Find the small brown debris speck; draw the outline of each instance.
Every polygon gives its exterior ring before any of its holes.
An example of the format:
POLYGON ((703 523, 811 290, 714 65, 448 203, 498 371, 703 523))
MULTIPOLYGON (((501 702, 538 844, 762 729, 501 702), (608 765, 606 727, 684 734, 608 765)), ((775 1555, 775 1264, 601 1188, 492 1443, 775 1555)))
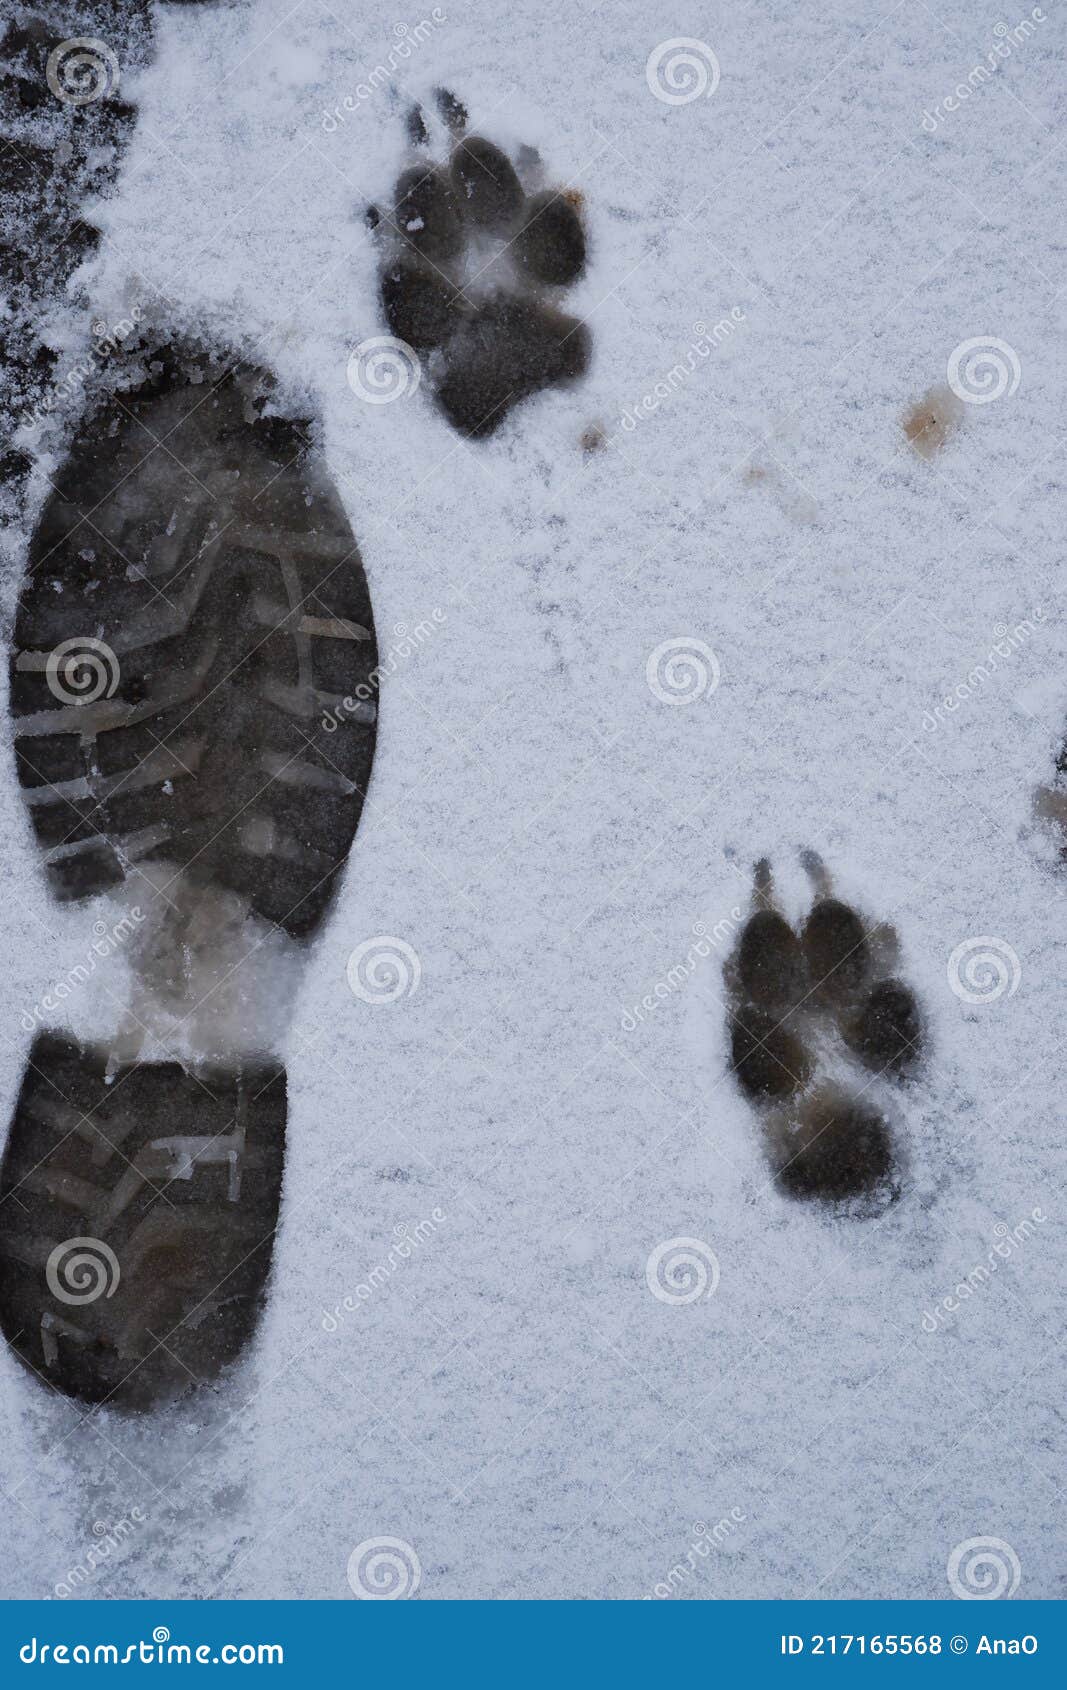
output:
POLYGON ((928 459, 939 453, 961 422, 963 406, 957 395, 948 386, 940 385, 933 388, 913 406, 903 419, 904 432, 915 451, 921 456, 928 459))

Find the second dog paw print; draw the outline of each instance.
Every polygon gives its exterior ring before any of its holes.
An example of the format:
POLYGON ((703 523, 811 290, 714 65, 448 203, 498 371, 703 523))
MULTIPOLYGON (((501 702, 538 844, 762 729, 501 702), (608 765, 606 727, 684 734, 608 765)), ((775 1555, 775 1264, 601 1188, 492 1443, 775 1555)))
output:
POLYGON ((582 275, 587 258, 579 195, 540 186, 541 162, 532 148, 521 148, 515 164, 489 139, 466 133, 467 112, 453 94, 439 89, 436 102, 448 139, 448 160, 442 164, 431 158, 425 114, 415 108, 407 125, 416 160, 399 176, 391 209, 372 208, 367 217, 382 243, 381 300, 390 330, 419 356, 443 414, 459 432, 474 439, 491 435, 518 402, 547 388, 579 378, 589 366, 590 336, 586 325, 558 308, 558 295, 582 275))
POLYGON ((926 1038, 918 1003, 910 987, 896 973, 896 939, 887 925, 872 927, 849 905, 834 895, 827 869, 813 852, 803 858, 816 898, 798 932, 778 909, 769 864, 762 860, 756 868, 752 911, 725 970, 729 1004, 731 1069, 744 1096, 760 1111, 767 1152, 777 1186, 785 1196, 842 1205, 857 1214, 881 1212, 899 1194, 899 1160, 890 1129, 875 1097, 879 1084, 902 1081, 919 1070, 926 1038))

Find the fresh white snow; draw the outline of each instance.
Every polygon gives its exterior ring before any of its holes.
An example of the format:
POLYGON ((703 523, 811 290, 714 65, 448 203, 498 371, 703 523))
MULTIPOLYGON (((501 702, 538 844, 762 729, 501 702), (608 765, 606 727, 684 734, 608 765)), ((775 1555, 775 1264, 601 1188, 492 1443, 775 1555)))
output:
MULTIPOLYGON (((384 87, 356 94, 397 39, 395 14, 350 0, 257 0, 249 5, 158 8, 156 60, 123 86, 141 114, 115 193, 92 209, 105 243, 80 277, 96 321, 130 316, 214 338, 275 368, 286 396, 315 416, 370 578, 382 651, 441 612, 384 684, 373 786, 335 911, 311 955, 285 1051, 291 1091, 288 1171, 269 1307, 255 1350, 227 1385, 150 1421, 84 1413, 0 1362, 11 1596, 50 1595, 94 1544, 94 1525, 145 1515, 78 1595, 350 1597, 347 1557, 364 1539, 402 1538, 422 1562, 420 1597, 645 1597, 682 1562, 677 1597, 942 1597, 954 1546, 994 1535, 1018 1555, 1021 1597, 1062 1597, 1064 876, 1031 814, 1034 787, 1049 778, 1067 714, 1062 598, 1065 466, 1064 31, 1061 5, 930 129, 922 124, 1024 15, 990 0, 834 0, 820 7, 535 0, 517 9, 447 0, 384 87), (367 404, 345 377, 351 351, 382 332, 366 204, 386 198, 405 157, 404 106, 440 83, 458 92, 480 133, 540 149, 547 178, 583 193, 592 261, 567 306, 592 325, 595 364, 583 384, 521 405, 488 444, 460 441, 421 392, 367 404), (771 1186, 755 1119, 727 1076, 720 947, 657 995, 697 939, 747 906, 752 860, 771 856, 791 914, 804 911, 806 845, 872 920, 892 920, 932 1033, 926 1074, 887 1101, 906 1159, 906 1195, 879 1221, 855 1222, 785 1202, 771 1186), (943 454, 925 463, 906 444, 901 421, 966 339, 1001 340, 1019 361, 1017 390, 965 411, 943 454), (411 996, 372 1006, 346 984, 349 953, 378 934, 413 946, 422 975, 411 996), (722 69, 713 94, 676 106, 652 96, 645 63, 662 41, 701 40, 722 69), (645 1264, 658 1244, 696 1238, 720 1264, 713 1296, 672 1306, 650 1293, 645 1264), (672 639, 711 648, 720 680, 693 703, 663 702, 645 679, 650 654, 672 639), (949 989, 949 956, 988 935, 1019 959, 1017 988, 971 1004, 949 989), (1046 1217, 933 1333, 922 1319, 1036 1208, 1046 1217), (1002 631, 1028 623, 1011 655, 974 681, 1002 631), (690 1557, 695 1532, 727 1518, 718 1548, 690 1557), (932 713, 963 682, 958 709, 932 713)), ((0 785, 0 829, 9 870, 0 1062, 12 1107, 30 1039, 19 1020, 84 955, 98 911, 50 904, 13 776, 0 785)), ((74 357, 89 331, 74 297, 50 332, 74 357)), ((119 956, 100 968, 93 1014, 122 992, 119 956)), ((5 566, 9 610, 21 560, 15 543, 5 566)))

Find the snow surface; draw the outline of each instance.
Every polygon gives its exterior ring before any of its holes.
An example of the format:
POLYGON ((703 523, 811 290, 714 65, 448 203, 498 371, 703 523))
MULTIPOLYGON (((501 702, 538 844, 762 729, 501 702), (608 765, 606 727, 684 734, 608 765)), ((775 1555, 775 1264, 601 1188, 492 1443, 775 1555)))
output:
MULTIPOLYGON (((390 50, 397 16, 351 0, 261 0, 246 6, 158 7, 156 61, 123 85, 141 117, 113 196, 92 208, 106 241, 78 280, 109 323, 139 302, 162 326, 208 334, 276 368, 285 391, 314 414, 367 566, 382 645, 440 610, 434 632, 385 684, 373 788, 333 917, 311 956, 286 1052, 292 1095, 287 1180, 269 1309, 255 1350, 224 1388, 141 1423, 51 1399, 8 1358, 1 1365, 9 1595, 49 1595, 110 1523, 146 1516, 79 1595, 352 1598, 345 1567, 355 1544, 386 1535, 410 1542, 423 1566, 420 1598, 646 1596, 731 1509, 736 1527, 674 1587, 684 1597, 943 1597, 949 1552, 979 1535, 1004 1539, 1019 1557, 1021 1597, 1063 1596, 1063 880, 1031 814, 1033 789, 1049 777, 1067 709, 1061 574, 1065 473, 1064 8, 1046 0, 1044 24, 930 134, 921 121, 1023 15, 992 0, 835 0, 818 7, 533 0, 517 9, 452 0, 393 81, 323 125, 390 50), (366 203, 386 196, 404 158, 404 98, 454 87, 484 133, 541 150, 548 178, 583 191, 592 261, 569 306, 592 324, 595 364, 583 385, 519 406, 492 442, 472 447, 453 435, 422 392, 372 406, 345 379, 349 353, 381 326, 366 203), (812 845, 871 919, 892 919, 932 1032, 927 1073, 891 1102, 908 1165, 905 1197, 880 1220, 862 1223, 788 1204, 771 1187, 755 1119, 727 1078, 719 951, 627 1032, 623 1016, 747 897, 752 859, 772 856, 791 914, 803 911, 799 848, 812 845), (966 412, 943 454, 925 463, 906 445, 900 421, 965 339, 1002 339, 1019 358, 1018 391, 966 412), (376 1008, 351 995, 344 967, 356 943, 381 933, 415 946, 423 974, 414 995, 376 1008), (645 60, 662 40, 688 35, 712 46, 722 70, 714 95, 672 107, 648 91, 645 60), (674 638, 700 639, 717 654, 721 683, 697 703, 662 703, 645 682, 649 653, 674 638), (676 1236, 700 1239, 720 1262, 715 1295, 675 1307, 649 1293, 648 1254, 676 1236), (982 934, 1011 946, 1022 969, 1015 992, 969 1005, 948 988, 948 957, 982 934), (922 1317, 1037 1207, 1047 1218, 933 1334, 922 1317), (932 732, 923 717, 1025 618, 1034 632, 932 732), (322 1322, 411 1229, 435 1216, 432 1234, 332 1331, 322 1322), (635 428, 620 422, 731 311, 737 327, 635 428)), ((50 904, 13 778, 0 785, 0 830, 9 866, 2 1084, 13 1102, 29 1042, 19 1019, 84 954, 95 912, 50 904)), ((74 355, 88 333, 74 306, 50 331, 74 355)))

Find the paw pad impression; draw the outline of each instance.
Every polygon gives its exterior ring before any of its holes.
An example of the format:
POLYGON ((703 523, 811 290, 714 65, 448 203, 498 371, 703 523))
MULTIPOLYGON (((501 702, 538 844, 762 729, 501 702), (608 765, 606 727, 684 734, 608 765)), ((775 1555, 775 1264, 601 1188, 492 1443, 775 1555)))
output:
POLYGON ((466 112, 454 95, 439 89, 436 100, 451 142, 447 164, 435 163, 427 150, 428 130, 421 112, 414 114, 408 130, 419 158, 397 180, 392 210, 370 217, 384 249, 380 286, 382 306, 390 331, 414 350, 425 365, 439 407, 453 427, 470 438, 484 438, 494 432, 520 400, 585 374, 590 358, 590 334, 585 325, 559 308, 553 293, 578 281, 586 265, 586 237, 574 196, 538 185, 539 162, 531 149, 522 149, 518 168, 491 140, 466 133, 466 112))
POLYGON ((892 972, 896 951, 895 937, 887 927, 870 928, 854 908, 833 895, 828 874, 813 852, 803 858, 814 885, 816 899, 798 932, 776 908, 769 863, 757 864, 753 909, 725 971, 729 997, 731 1069, 745 1097, 760 1110, 776 1183, 785 1196, 843 1204, 866 1214, 885 1207, 899 1193, 891 1132, 874 1098, 878 1083, 898 1081, 916 1072, 925 1043, 922 1017, 912 989, 892 972), (856 1063, 868 1072, 857 1087, 856 1063))

